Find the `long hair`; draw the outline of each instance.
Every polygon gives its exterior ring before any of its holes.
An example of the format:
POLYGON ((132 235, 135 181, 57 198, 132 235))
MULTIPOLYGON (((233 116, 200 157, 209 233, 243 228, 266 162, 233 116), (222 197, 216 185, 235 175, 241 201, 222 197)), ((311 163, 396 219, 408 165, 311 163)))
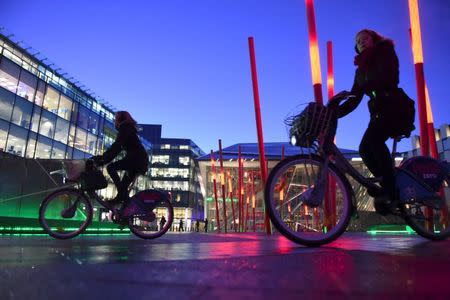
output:
POLYGON ((131 116, 129 112, 125 111, 117 111, 115 115, 115 126, 117 129, 123 124, 127 124, 125 123, 131 124, 135 126, 137 125, 137 123, 131 116))
MULTIPOLYGON (((355 35, 357 36, 361 33, 365 33, 369 35, 372 39, 374 43, 374 45, 381 41, 386 40, 387 40, 393 43, 392 40, 386 38, 377 32, 373 30, 369 29, 362 29, 355 35)), ((357 54, 360 54, 356 44, 355 44, 354 48, 357 54)))

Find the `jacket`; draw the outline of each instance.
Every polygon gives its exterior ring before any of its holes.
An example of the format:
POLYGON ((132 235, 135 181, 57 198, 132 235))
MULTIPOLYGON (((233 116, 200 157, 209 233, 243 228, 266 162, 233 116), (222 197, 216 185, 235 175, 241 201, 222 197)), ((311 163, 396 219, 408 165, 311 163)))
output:
MULTIPOLYGON (((339 117, 343 117, 353 111, 360 103, 364 95, 368 95, 371 99, 368 104, 371 116, 381 113, 380 107, 385 109, 396 105, 389 96, 396 91, 399 81, 399 64, 392 40, 385 39, 378 42, 367 58, 363 62, 359 64, 355 72, 354 81, 351 91, 356 97, 347 101, 340 106, 339 113, 339 117)), ((361 58, 367 50, 362 53, 355 59, 361 58)))
POLYGON ((138 137, 136 128, 134 124, 128 123, 122 123, 118 129, 118 134, 113 144, 107 149, 103 155, 103 159, 104 163, 108 163, 112 161, 120 152, 125 151, 125 155, 124 160, 128 161, 130 165, 130 170, 139 171, 145 173, 148 167, 148 155, 145 149, 142 145, 138 137))

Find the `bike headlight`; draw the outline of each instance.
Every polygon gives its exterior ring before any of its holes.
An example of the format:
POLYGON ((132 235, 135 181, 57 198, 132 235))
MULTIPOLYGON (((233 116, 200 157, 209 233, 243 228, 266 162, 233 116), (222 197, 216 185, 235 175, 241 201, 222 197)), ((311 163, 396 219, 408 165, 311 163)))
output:
POLYGON ((297 142, 296 136, 294 135, 292 135, 290 141, 290 143, 294 146, 296 146, 297 142))

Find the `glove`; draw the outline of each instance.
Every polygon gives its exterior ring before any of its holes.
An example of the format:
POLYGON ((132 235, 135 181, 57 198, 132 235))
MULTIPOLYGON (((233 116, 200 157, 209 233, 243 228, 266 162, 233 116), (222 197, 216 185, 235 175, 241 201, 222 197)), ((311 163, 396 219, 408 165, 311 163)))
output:
POLYGON ((330 102, 338 101, 348 97, 350 94, 351 96, 351 92, 345 91, 346 90, 342 91, 333 96, 330 100, 330 102))

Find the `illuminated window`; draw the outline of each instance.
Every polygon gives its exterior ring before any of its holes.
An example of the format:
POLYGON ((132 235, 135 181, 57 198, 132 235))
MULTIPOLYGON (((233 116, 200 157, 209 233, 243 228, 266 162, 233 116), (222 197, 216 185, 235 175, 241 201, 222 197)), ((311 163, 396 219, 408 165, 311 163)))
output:
POLYGON ((88 129, 89 121, 89 110, 84 106, 80 105, 79 108, 78 112, 78 116, 77 125, 83 128, 84 129, 88 129))
POLYGON ((163 164, 167 165, 169 164, 170 156, 168 155, 155 155, 153 156, 152 157, 152 163, 155 164, 163 164))
POLYGON ((27 135, 27 130, 24 129, 17 126, 11 125, 9 132, 6 148, 6 152, 19 156, 25 156, 25 150, 27 135))
POLYGON ((35 158, 50 158, 50 152, 52 145, 52 141, 48 138, 41 136, 39 136, 38 139, 37 145, 36 147, 35 158))
POLYGON ((97 134, 98 132, 99 116, 96 114, 92 112, 91 112, 89 116, 88 127, 88 131, 93 132, 91 133, 97 134))
POLYGON ((8 123, 2 120, 0 120, 0 150, 3 151, 5 150, 7 134, 8 134, 8 130, 9 126, 8 123))
POLYGON ((65 153, 66 145, 56 142, 54 142, 52 151, 51 156, 52 159, 64 159, 65 155, 65 153))
POLYGON ((189 169, 175 168, 152 168, 151 171, 151 176, 154 177, 162 177, 173 178, 178 177, 185 178, 189 178, 189 169))
POLYGON ((18 66, 9 60, 4 58, 2 58, 0 62, 0 86, 1 86, 10 91, 14 93, 16 92, 18 81, 19 74, 20 70, 18 66))
POLYGON ((161 147, 161 149, 170 149, 170 144, 162 144, 161 147))
POLYGON ((169 190, 173 190, 188 191, 189 189, 189 183, 186 181, 152 181, 152 187, 156 189, 169 190))
POLYGON ((37 78, 29 72, 22 70, 20 77, 20 81, 18 86, 17 93, 20 96, 30 101, 33 101, 33 98, 36 90, 37 82, 37 78))
POLYGON ((38 86, 36 91, 35 100, 35 104, 39 105, 37 106, 41 106, 43 105, 44 95, 46 89, 46 85, 44 81, 40 80, 39 79, 38 86))
POLYGON ((62 143, 67 144, 68 135, 69 131, 69 122, 63 119, 59 118, 57 118, 55 133, 54 139, 62 143))
POLYGON ((84 151, 88 150, 87 149, 86 145, 87 133, 86 131, 80 128, 77 128, 75 141, 74 146, 77 149, 84 151))
POLYGON ((30 133, 30 137, 29 135, 26 151, 26 157, 29 158, 34 158, 35 151, 36 147, 37 140, 36 139, 36 134, 34 133, 30 133))
POLYGON ((179 148, 181 150, 189 150, 190 148, 190 146, 186 145, 180 145, 179 148))
POLYGON ((58 115, 63 118, 70 121, 72 109, 72 100, 71 100, 67 97, 63 95, 61 95, 60 103, 59 104, 58 115))
POLYGON ((187 165, 186 166, 190 164, 190 158, 187 156, 180 156, 179 159, 179 163, 183 165, 187 165))
POLYGON ((56 120, 56 116, 44 110, 42 113, 40 121, 39 133, 50 138, 53 138, 56 120))
POLYGON ((14 99, 14 95, 3 89, 0 89, 0 118, 1 118, 9 122, 11 117, 13 107, 14 99))
POLYGON ((31 117, 31 113, 33 104, 32 103, 17 97, 16 100, 14 107, 13 116, 12 114, 11 122, 22 127, 29 129, 30 125, 31 117))
POLYGON ((58 113, 59 93, 59 92, 49 86, 47 86, 46 94, 45 94, 43 106, 46 109, 56 114, 58 113))
POLYGON ((32 119, 31 130, 35 132, 38 132, 39 127, 40 117, 42 110, 42 109, 36 106, 35 105, 32 119))
POLYGON ((96 153, 96 147, 97 137, 94 135, 90 133, 88 133, 87 138, 86 147, 87 152, 88 152, 93 155, 97 154, 96 153))

